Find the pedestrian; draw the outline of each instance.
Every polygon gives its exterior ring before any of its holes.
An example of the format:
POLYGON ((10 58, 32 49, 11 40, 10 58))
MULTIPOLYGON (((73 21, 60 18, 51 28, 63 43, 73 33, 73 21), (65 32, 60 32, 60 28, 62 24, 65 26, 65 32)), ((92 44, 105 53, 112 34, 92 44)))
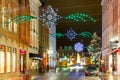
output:
POLYGON ((49 65, 47 63, 47 72, 49 72, 49 65))

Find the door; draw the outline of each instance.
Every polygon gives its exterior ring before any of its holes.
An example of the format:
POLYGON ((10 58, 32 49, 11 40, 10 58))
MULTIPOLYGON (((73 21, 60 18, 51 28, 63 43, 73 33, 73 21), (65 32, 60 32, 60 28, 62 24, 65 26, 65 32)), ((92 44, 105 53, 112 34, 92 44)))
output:
POLYGON ((20 54, 20 72, 24 74, 25 74, 26 68, 26 55, 25 54, 23 55, 20 54))

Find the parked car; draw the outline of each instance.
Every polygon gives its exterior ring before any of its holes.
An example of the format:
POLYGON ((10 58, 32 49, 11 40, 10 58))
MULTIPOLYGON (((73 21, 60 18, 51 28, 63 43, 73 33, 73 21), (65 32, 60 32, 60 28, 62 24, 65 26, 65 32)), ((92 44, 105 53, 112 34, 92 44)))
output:
POLYGON ((76 71, 76 72, 80 71, 84 71, 85 69, 86 68, 82 65, 79 64, 81 63, 77 63, 70 66, 70 71, 76 71))
POLYGON ((85 74, 86 76, 90 76, 93 75, 98 76, 99 71, 98 70, 96 66, 88 66, 86 70, 85 69, 85 74))

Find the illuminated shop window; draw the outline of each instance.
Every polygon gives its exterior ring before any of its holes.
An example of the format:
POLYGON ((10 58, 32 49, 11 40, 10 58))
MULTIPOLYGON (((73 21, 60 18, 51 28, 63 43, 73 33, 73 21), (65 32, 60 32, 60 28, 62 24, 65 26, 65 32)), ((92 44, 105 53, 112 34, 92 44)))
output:
POLYGON ((5 63, 5 59, 4 61, 5 56, 4 58, 5 52, 4 51, 5 47, 1 46, 0 47, 0 73, 4 73, 4 69, 5 65, 4 67, 5 63))
POLYGON ((11 64, 11 48, 9 47, 7 47, 6 58, 6 72, 10 72, 11 64))
POLYGON ((16 51, 17 52, 15 48, 13 48, 12 61, 12 72, 16 72, 16 66, 17 68, 16 63, 16 53, 17 55, 16 51))
POLYGON ((21 67, 20 71, 23 71, 23 55, 21 55, 20 62, 21 60, 20 64, 22 65, 20 65, 21 67))

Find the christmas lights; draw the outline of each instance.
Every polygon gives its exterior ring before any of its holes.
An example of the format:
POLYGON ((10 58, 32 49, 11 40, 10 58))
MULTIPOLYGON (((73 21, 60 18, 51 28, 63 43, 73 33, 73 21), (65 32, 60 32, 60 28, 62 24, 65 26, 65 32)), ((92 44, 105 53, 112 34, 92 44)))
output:
POLYGON ((79 52, 83 51, 84 47, 84 45, 82 43, 78 42, 76 44, 75 42, 74 49, 76 52, 79 52))
POLYGON ((55 12, 51 6, 48 6, 47 9, 43 9, 42 11, 42 15, 38 18, 42 21, 42 25, 46 24, 50 29, 51 27, 56 25, 56 22, 62 18, 61 16, 57 14, 57 9, 55 12))
POLYGON ((71 30, 67 30, 67 33, 64 35, 67 36, 70 40, 71 42, 74 38, 75 39, 78 34, 72 30, 72 28, 69 29, 71 30))
POLYGON ((19 15, 21 16, 17 16, 11 19, 10 22, 7 23, 16 22, 18 24, 22 22, 31 21, 29 20, 37 19, 33 16, 27 15, 19 15))
POLYGON ((83 32, 77 35, 79 35, 79 36, 91 38, 93 37, 91 33, 89 32, 83 32))
POLYGON ((96 22, 96 20, 87 14, 83 13, 72 13, 74 14, 70 14, 65 17, 65 19, 70 20, 76 21, 76 22, 80 21, 84 22, 88 21, 88 19, 92 21, 92 22, 96 22))

